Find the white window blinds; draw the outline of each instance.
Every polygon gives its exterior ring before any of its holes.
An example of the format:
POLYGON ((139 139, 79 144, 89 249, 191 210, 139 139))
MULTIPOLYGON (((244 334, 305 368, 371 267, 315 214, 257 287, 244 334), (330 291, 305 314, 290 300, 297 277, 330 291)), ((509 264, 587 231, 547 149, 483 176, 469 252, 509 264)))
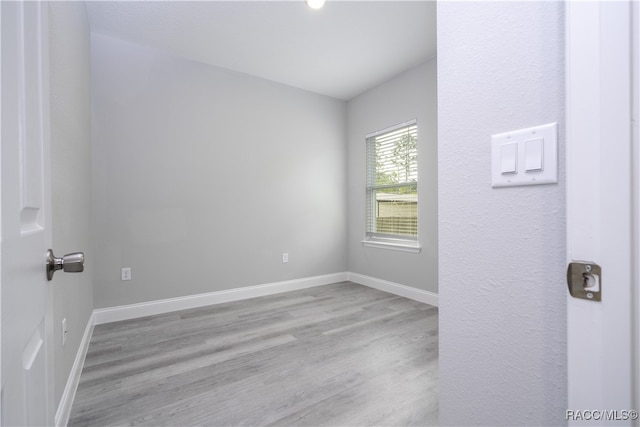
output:
POLYGON ((417 240, 418 226, 418 197, 417 188, 418 182, 417 123, 415 119, 366 136, 366 143, 367 178, 366 199, 366 232, 368 240, 385 239, 417 240))

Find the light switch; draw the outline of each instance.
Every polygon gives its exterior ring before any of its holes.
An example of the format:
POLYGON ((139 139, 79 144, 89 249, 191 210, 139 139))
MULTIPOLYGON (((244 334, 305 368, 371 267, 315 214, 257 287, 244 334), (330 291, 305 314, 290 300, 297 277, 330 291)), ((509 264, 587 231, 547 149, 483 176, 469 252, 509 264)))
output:
POLYGON ((512 174, 517 172, 517 148, 518 148, 516 143, 512 143, 508 144, 501 145, 501 174, 512 174))
POLYGON ((558 182, 558 131, 557 122, 548 124, 491 135, 491 185, 495 188, 501 187, 522 186, 546 184, 553 184, 558 182))
POLYGON ((527 172, 532 171, 539 171, 543 170, 543 154, 544 138, 538 138, 525 141, 525 169, 527 172))

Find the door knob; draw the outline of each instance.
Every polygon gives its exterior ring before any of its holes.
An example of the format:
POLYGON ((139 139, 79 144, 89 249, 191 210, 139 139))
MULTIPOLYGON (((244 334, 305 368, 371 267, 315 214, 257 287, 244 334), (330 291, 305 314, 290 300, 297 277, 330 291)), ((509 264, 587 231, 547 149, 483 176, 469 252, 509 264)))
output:
POLYGON ((67 254, 60 258, 55 257, 52 250, 50 248, 47 253, 46 267, 47 279, 51 282, 55 271, 62 270, 65 272, 82 272, 84 269, 84 255, 82 252, 78 252, 67 254))

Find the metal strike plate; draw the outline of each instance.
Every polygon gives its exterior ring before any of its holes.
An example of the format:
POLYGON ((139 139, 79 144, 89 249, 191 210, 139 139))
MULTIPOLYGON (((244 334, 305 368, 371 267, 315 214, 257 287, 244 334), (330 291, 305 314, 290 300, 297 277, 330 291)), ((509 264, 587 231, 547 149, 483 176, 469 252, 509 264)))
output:
POLYGON ((567 279, 569 291, 572 297, 595 301, 601 301, 602 289, 602 282, 601 267, 595 263, 589 262, 571 262, 568 267, 567 274, 567 279))

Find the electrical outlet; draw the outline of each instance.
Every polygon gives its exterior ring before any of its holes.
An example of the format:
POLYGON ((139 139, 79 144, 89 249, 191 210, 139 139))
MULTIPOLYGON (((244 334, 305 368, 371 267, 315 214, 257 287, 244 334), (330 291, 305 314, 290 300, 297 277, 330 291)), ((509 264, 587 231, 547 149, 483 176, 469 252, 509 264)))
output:
POLYGON ((66 318, 63 318, 62 321, 62 345, 63 347, 66 343, 67 335, 68 335, 67 322, 66 318))
POLYGON ((282 262, 284 263, 288 263, 289 261, 289 257, 288 252, 287 254, 286 252, 282 254, 282 262))
POLYGON ((122 268, 121 271, 121 281, 130 281, 132 277, 132 275, 131 268, 122 268))

